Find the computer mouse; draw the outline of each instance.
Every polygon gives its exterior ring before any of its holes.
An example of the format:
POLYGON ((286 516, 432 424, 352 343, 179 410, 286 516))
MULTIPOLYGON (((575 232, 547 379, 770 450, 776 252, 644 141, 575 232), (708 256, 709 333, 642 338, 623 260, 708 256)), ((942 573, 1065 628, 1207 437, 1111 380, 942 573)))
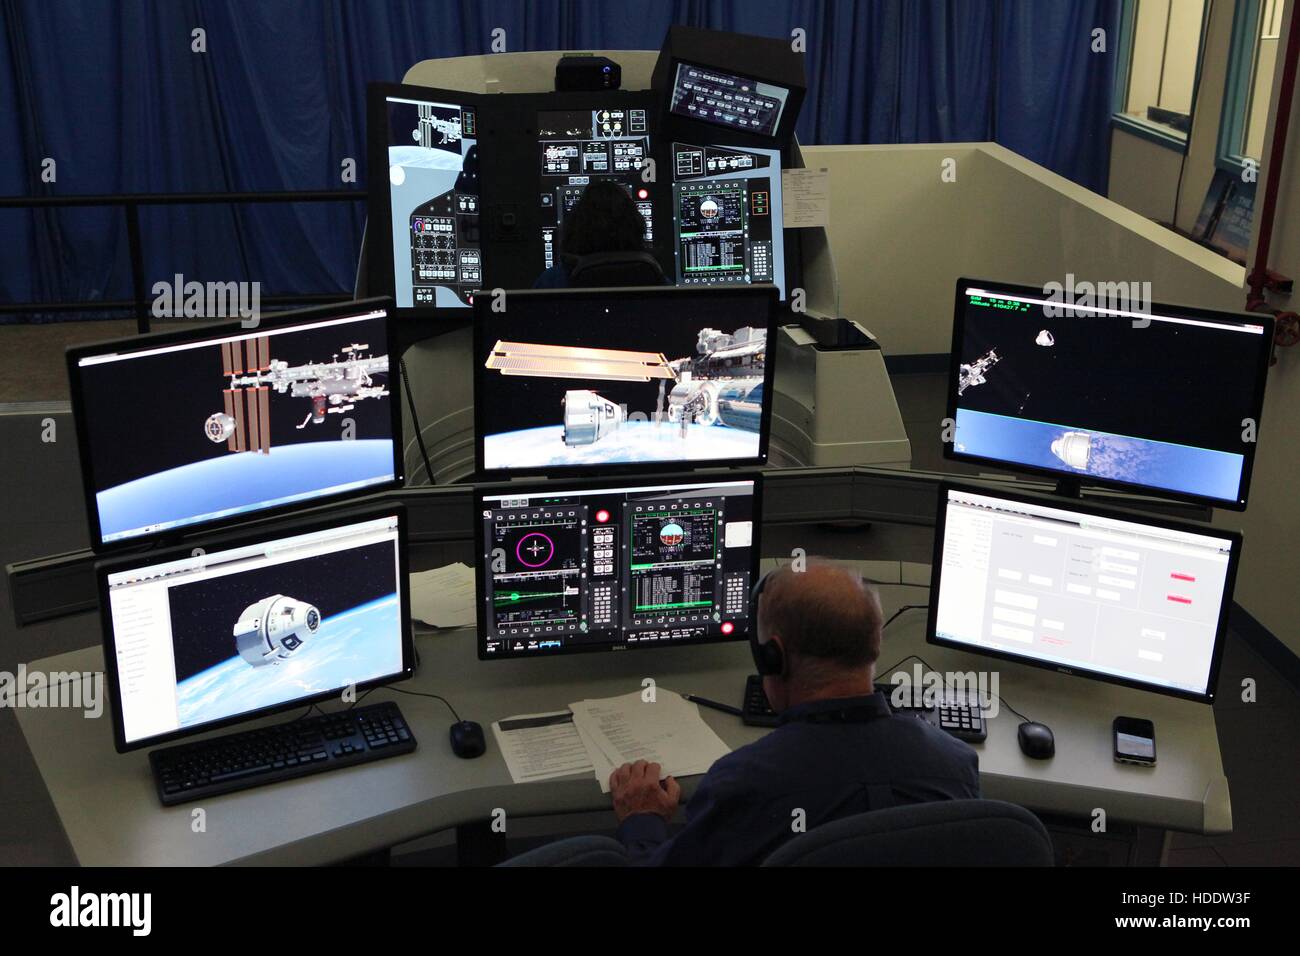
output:
POLYGON ((1054 756, 1054 736, 1050 728, 1040 722, 1026 721, 1019 725, 1018 732, 1018 740, 1020 748, 1025 755, 1033 759, 1048 759, 1054 756))
POLYGON ((459 757, 468 759, 477 757, 485 753, 486 745, 484 733, 481 725, 472 721, 464 720, 451 725, 449 731, 450 742, 454 753, 459 757))

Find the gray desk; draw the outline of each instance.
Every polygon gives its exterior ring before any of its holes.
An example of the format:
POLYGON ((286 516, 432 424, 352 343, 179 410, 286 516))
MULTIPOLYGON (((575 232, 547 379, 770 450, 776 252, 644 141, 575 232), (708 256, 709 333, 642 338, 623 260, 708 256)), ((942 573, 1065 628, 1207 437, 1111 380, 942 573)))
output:
MULTIPOLYGON (((18 709, 17 717, 78 860, 85 865, 318 864, 343 860, 448 828, 484 820, 500 807, 508 819, 608 809, 609 799, 589 777, 513 786, 487 726, 508 715, 560 709, 573 700, 627 693, 651 676, 661 687, 738 704, 745 675, 752 671, 746 646, 720 645, 485 663, 477 661, 472 629, 417 637, 423 661, 415 680, 396 686, 445 695, 465 717, 481 722, 489 734, 489 752, 476 760, 459 760, 450 751, 446 730, 452 719, 442 702, 380 689, 370 699, 397 699, 420 743, 412 755, 201 801, 207 830, 194 833, 192 807, 162 808, 158 803, 144 751, 122 756, 113 751, 110 719, 86 720, 79 711, 18 709)), ((979 747, 983 793, 1040 811, 1086 818, 1101 807, 1110 821, 1207 833, 1229 832, 1231 814, 1212 708, 927 646, 924 642, 924 611, 910 611, 886 631, 881 663, 886 666, 915 651, 940 670, 1000 669, 1000 690, 1016 708, 1054 728, 1058 755, 1046 763, 1025 759, 1015 743, 1018 718, 1006 711, 989 722, 989 739, 979 747), (1116 714, 1150 717, 1156 723, 1160 761, 1154 770, 1118 765, 1112 761, 1110 723, 1116 714)), ((97 646, 38 661, 29 666, 43 671, 102 670, 102 654, 97 646)), ((737 718, 704 708, 704 718, 732 748, 755 739, 763 731, 743 726, 737 718)), ((928 593, 921 587, 891 585, 881 588, 887 614, 904 603, 924 603, 928 593)), ((682 781, 688 796, 698 777, 682 781)))

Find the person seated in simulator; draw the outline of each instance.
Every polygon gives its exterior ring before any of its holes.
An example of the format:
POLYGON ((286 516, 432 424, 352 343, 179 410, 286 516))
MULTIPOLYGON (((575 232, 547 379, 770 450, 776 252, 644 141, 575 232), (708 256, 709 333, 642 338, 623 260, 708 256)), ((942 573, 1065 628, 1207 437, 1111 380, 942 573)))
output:
POLYGON ((560 256, 555 265, 545 270, 534 282, 534 288, 569 288, 572 268, 578 260, 587 255, 614 252, 649 252, 644 237, 645 221, 630 194, 619 184, 606 180, 597 180, 587 186, 578 202, 567 216, 561 231, 560 256))
POLYGON ((681 788, 671 776, 661 781, 659 765, 641 761, 616 768, 610 780, 614 810, 620 822, 618 834, 633 863, 652 865, 757 865, 784 842, 829 821, 887 807, 930 801, 979 797, 978 758, 973 748, 920 719, 892 715, 884 694, 874 691, 874 667, 880 652, 882 615, 878 594, 854 572, 833 562, 815 561, 799 572, 788 566, 770 574, 759 597, 757 640, 780 647, 782 672, 764 678, 764 691, 782 723, 766 736, 715 761, 686 807, 686 827, 670 838, 668 825, 678 806, 681 788))

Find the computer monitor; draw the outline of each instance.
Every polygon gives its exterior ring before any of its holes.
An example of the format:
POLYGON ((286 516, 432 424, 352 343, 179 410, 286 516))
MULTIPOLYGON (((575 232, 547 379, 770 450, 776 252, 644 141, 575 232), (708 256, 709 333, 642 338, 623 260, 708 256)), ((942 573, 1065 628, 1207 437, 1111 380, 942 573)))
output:
POLYGON ((239 322, 147 335, 71 349, 68 356, 73 411, 78 433, 92 544, 96 549, 181 533, 322 500, 377 491, 401 484, 400 410, 395 400, 397 365, 389 356, 391 301, 382 299, 277 315, 247 329, 239 322))
POLYGON ((1216 528, 1157 519, 1059 499, 945 484, 940 487, 932 571, 928 639, 931 643, 1197 701, 1212 703, 1241 546, 1241 534, 1216 528))
POLYGON ((464 93, 388 84, 372 84, 369 89, 370 177, 370 227, 378 233, 371 247, 371 289, 393 295, 398 310, 467 309, 474 291, 484 286, 483 255, 480 233, 479 125, 476 98, 464 93))
POLYGON ((762 283, 775 284, 783 301, 787 296, 780 151, 770 148, 696 145, 676 142, 672 146, 675 277, 678 285, 697 286, 762 283))
POLYGON ((649 109, 629 103, 615 106, 539 110, 535 117, 538 160, 541 188, 541 260, 534 263, 537 271, 554 266, 560 260, 563 224, 589 184, 598 180, 616 181, 634 200, 645 222, 644 239, 649 248, 655 242, 654 177, 646 175, 645 162, 653 158, 649 109))
POLYGON ((1096 297, 1051 295, 1038 288, 961 278, 957 286, 947 414, 955 428, 943 451, 949 459, 1005 467, 1093 484, 1153 493, 1238 510, 1246 506, 1272 338, 1272 318, 1156 304, 1130 308, 1095 305, 1096 297))
POLYGON ((478 472, 483 476, 623 470, 662 470, 665 464, 756 465, 766 462, 773 369, 766 352, 773 335, 775 291, 770 287, 715 289, 643 288, 511 291, 500 304, 485 296, 477 303, 475 334, 475 418, 478 472))
POLYGON ((400 505, 344 512, 251 535, 211 543, 204 552, 181 547, 98 564, 97 569, 106 663, 117 750, 121 753, 338 695, 412 676, 413 666, 407 578, 405 519, 400 505))
POLYGON ((760 485, 752 474, 724 478, 632 481, 591 480, 581 483, 522 483, 476 493, 478 541, 477 580, 479 656, 482 660, 746 639, 751 626, 750 589, 757 576, 759 559, 760 485))

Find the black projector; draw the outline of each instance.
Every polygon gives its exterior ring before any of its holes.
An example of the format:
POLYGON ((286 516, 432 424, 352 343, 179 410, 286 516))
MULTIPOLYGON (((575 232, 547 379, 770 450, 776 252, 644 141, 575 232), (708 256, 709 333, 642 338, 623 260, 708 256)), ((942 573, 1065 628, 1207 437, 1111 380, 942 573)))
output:
POLYGON ((557 62, 555 77, 555 91, 587 91, 620 89, 621 83, 621 67, 609 58, 592 56, 564 56, 557 62))

